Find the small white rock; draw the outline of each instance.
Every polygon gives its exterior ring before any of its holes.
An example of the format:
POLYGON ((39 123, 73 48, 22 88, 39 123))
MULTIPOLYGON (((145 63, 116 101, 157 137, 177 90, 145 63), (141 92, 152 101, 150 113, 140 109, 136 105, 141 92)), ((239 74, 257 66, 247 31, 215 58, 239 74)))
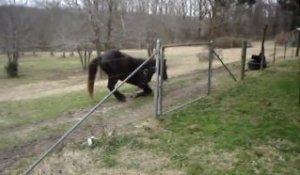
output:
POLYGON ((88 138, 87 141, 88 146, 92 146, 94 142, 95 137, 93 136, 92 136, 88 138))

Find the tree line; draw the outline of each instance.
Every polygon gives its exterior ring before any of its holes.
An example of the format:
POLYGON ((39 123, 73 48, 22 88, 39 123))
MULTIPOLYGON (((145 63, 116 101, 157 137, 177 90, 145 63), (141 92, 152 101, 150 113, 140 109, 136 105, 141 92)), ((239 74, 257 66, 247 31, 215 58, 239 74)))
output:
POLYGON ((20 52, 25 51, 49 51, 58 50, 63 52, 83 49, 96 49, 98 56, 102 50, 106 50, 110 48, 145 48, 157 38, 161 38, 165 43, 184 42, 199 40, 210 40, 218 37, 227 36, 249 38, 255 38, 259 37, 265 24, 269 24, 270 28, 269 37, 273 37, 279 32, 292 30, 299 24, 299 1, 295 0, 280 0, 276 1, 272 0, 61 0, 40 0, 19 2, 2 0, 0 4, 0 49, 13 62, 17 62, 20 52))

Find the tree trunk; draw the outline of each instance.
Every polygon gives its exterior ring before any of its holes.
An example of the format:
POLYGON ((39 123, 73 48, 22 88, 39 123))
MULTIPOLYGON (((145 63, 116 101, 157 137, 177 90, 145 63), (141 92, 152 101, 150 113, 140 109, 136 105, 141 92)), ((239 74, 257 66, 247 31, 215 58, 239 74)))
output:
POLYGON ((62 57, 62 58, 66 58, 65 51, 66 50, 63 50, 62 57))
POLYGON ((294 56, 298 57, 299 55, 300 41, 300 31, 298 31, 298 42, 297 44, 296 55, 294 56))
POLYGON ((94 30, 95 38, 94 42, 95 44, 97 56, 100 56, 101 54, 101 49, 100 34, 100 29, 99 28, 95 28, 94 30))
POLYGON ((70 53, 70 57, 73 57, 74 56, 74 52, 73 49, 70 53))
POLYGON ((123 43, 126 37, 126 31, 124 19, 124 15, 123 12, 120 12, 120 18, 122 26, 122 41, 121 42, 123 43))
POLYGON ((111 42, 110 44, 111 36, 112 24, 112 20, 113 4, 113 0, 107 0, 108 6, 108 14, 107 29, 107 38, 105 46, 105 49, 109 49, 111 46, 111 42))

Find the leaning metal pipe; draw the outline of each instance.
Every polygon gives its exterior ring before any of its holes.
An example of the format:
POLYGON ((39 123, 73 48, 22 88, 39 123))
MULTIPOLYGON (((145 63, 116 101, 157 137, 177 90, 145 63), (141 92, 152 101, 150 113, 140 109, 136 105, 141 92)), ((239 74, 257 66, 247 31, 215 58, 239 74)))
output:
POLYGON ((82 123, 92 114, 93 114, 96 109, 100 106, 116 91, 130 78, 138 71, 156 55, 156 53, 154 53, 147 59, 138 67, 123 81, 113 90, 108 94, 99 102, 87 113, 85 114, 83 118, 79 121, 63 135, 60 139, 47 150, 41 157, 24 172, 24 175, 27 175, 32 172, 32 171, 45 157, 51 153, 54 149, 59 144, 68 136, 82 123))

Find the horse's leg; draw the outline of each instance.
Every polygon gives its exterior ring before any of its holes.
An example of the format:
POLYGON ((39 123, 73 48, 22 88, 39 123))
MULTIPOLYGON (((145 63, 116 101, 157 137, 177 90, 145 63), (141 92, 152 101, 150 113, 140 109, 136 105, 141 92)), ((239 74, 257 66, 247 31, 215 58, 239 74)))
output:
POLYGON ((138 93, 136 96, 137 97, 150 95, 152 92, 152 90, 147 83, 138 85, 142 90, 143 88, 143 92, 138 93))
MULTIPOLYGON (((119 79, 113 78, 109 78, 108 82, 108 86, 107 86, 110 91, 113 91, 118 80, 119 79)), ((124 102, 126 101, 126 97, 121 93, 117 90, 118 91, 116 91, 113 93, 114 95, 119 101, 124 102)))

